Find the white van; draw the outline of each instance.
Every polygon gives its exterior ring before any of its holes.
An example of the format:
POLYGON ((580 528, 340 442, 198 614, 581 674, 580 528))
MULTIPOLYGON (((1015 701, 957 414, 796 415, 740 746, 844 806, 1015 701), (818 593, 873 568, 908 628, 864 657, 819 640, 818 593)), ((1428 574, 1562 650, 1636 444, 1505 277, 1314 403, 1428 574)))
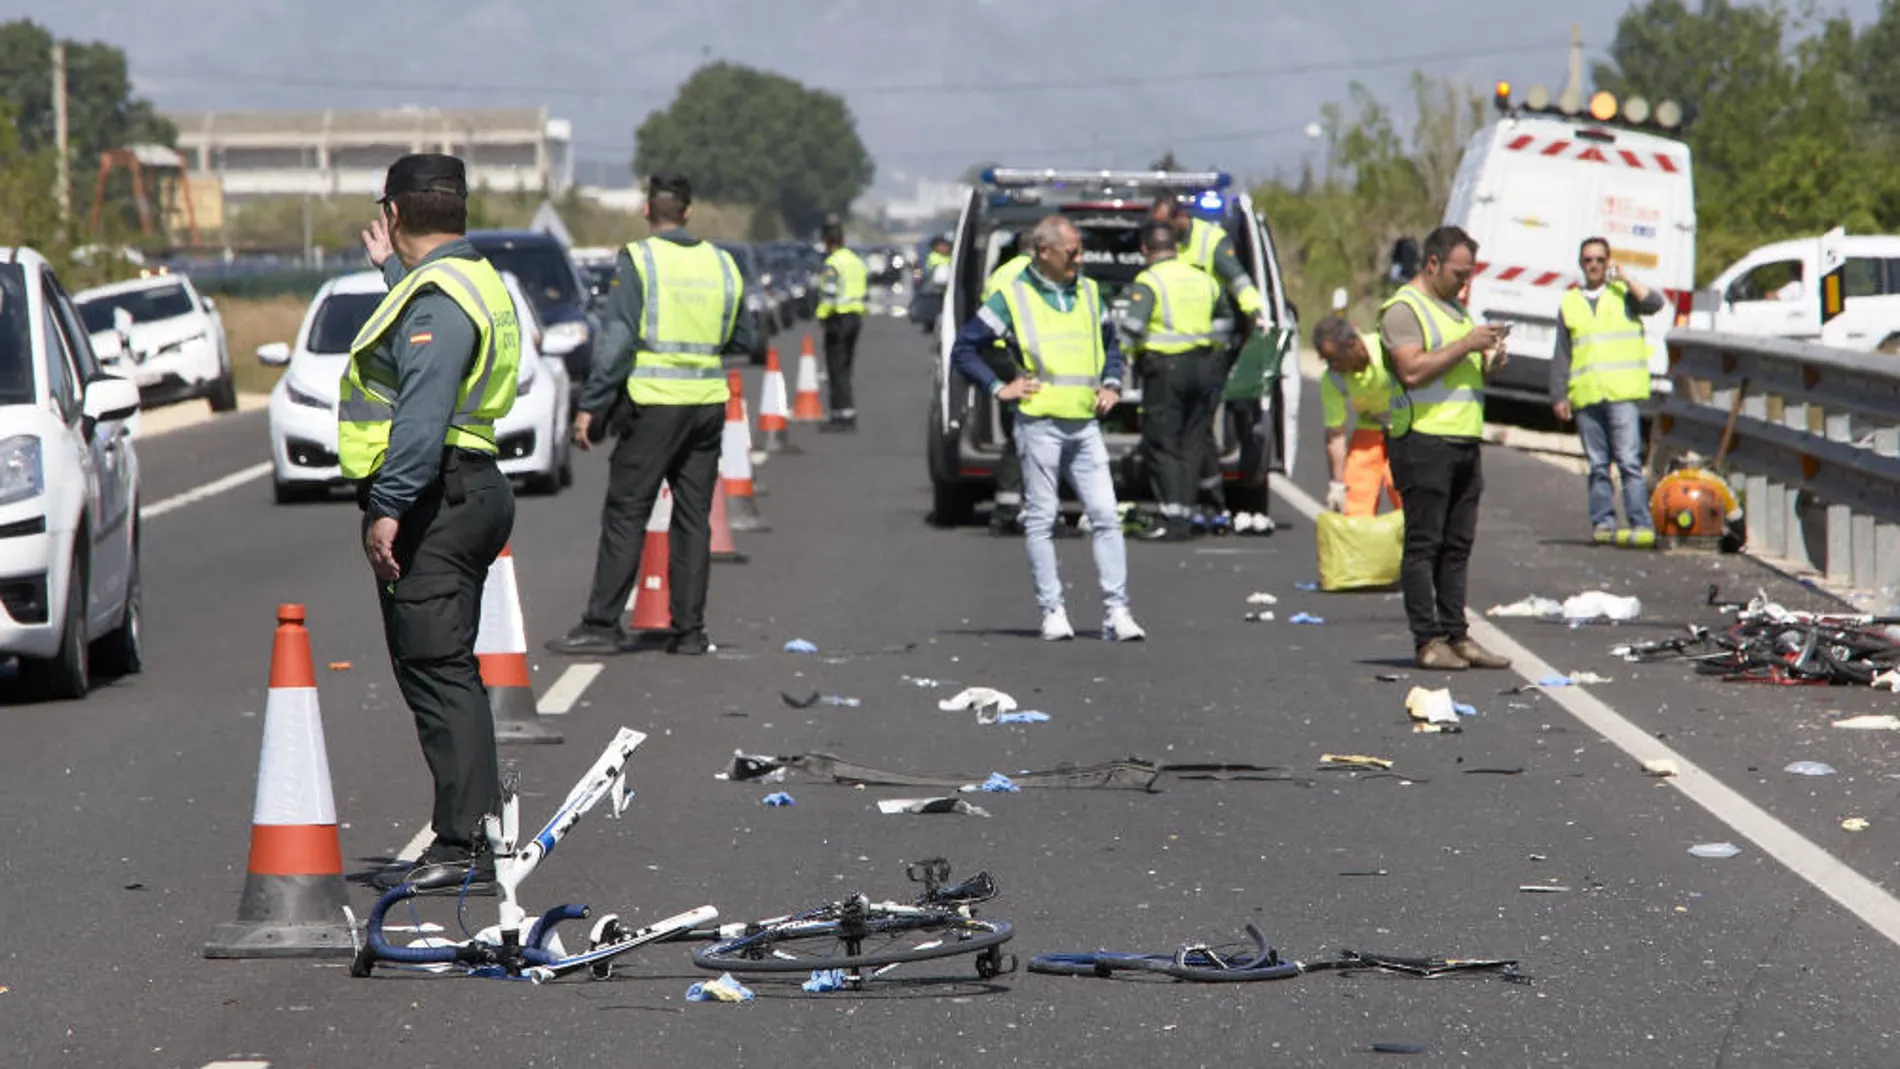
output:
POLYGON ((1822 240, 1820 235, 1768 244, 1752 251, 1724 271, 1709 285, 1714 297, 1706 327, 1717 331, 1815 341, 1838 348, 1900 353, 1900 235, 1848 235, 1839 240, 1844 259, 1842 312, 1824 326, 1820 322, 1819 268, 1822 240))
POLYGON ((1696 219, 1690 149, 1681 141, 1652 131, 1578 115, 1511 109, 1468 141, 1442 220, 1465 229, 1480 245, 1468 306, 1476 319, 1512 324, 1508 345, 1510 360, 1486 390, 1489 396, 1547 404, 1549 365, 1554 350, 1561 297, 1579 281, 1578 248, 1587 237, 1605 237, 1621 270, 1666 295, 1665 309, 1645 321, 1652 373, 1658 393, 1668 389, 1665 333, 1686 318, 1692 304, 1696 219))

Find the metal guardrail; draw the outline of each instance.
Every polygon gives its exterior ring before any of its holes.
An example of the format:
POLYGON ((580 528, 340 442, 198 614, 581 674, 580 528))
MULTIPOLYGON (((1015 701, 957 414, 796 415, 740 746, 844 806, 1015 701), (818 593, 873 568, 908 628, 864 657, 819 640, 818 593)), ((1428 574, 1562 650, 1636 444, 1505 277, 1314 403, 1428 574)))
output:
POLYGON ((1666 335, 1674 393, 1657 399, 1655 431, 1666 450, 1721 454, 1725 429, 1733 420, 1725 457, 1727 469, 1740 474, 1749 545, 1758 552, 1824 571, 1829 580, 1871 592, 1900 583, 1900 356, 1837 349, 1785 339, 1677 328, 1666 335))

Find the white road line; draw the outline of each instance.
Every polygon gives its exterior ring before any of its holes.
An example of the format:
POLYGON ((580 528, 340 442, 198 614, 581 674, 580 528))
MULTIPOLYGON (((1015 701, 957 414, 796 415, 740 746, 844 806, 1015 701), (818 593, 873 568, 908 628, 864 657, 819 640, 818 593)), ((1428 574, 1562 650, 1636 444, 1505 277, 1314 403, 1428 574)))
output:
POLYGON ((537 712, 541 715, 564 715, 571 710, 588 687, 604 670, 604 666, 597 663, 572 664, 541 697, 537 706, 537 712))
POLYGON ((395 856, 389 866, 392 867, 414 861, 433 838, 433 832, 430 826, 425 825, 395 856))
MULTIPOLYGON (((1900 946, 1900 900, 1736 791, 1581 688, 1575 686, 1543 690, 1543 694, 1639 763, 1657 759, 1673 760, 1680 772, 1664 781, 1860 919, 1890 941, 1900 946)), ((1512 670, 1527 683, 1562 674, 1483 617, 1469 617, 1469 627, 1480 643, 1512 659, 1512 670)), ((1272 480, 1272 491, 1313 522, 1322 510, 1320 503, 1287 480, 1272 480)))
POLYGON ((220 1060, 206 1063, 201 1069, 269 1069, 271 1062, 259 1060, 220 1060))
POLYGON ((253 465, 190 490, 144 506, 139 510, 142 519, 155 518, 254 481, 271 473, 273 466, 271 462, 265 461, 253 465))

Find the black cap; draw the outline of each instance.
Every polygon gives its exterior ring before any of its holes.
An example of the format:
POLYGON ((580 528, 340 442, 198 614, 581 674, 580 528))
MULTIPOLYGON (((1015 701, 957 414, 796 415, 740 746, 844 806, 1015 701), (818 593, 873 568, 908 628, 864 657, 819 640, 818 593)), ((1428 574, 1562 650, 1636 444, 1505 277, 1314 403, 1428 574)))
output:
POLYGON ((402 156, 393 163, 387 172, 383 197, 379 199, 379 204, 403 193, 422 192, 446 193, 465 198, 468 192, 464 164, 459 158, 445 154, 425 153, 402 156))
POLYGON ((673 172, 655 172, 649 178, 647 195, 649 199, 663 193, 669 194, 678 199, 682 206, 690 205, 692 201, 692 190, 690 181, 685 175, 673 172))

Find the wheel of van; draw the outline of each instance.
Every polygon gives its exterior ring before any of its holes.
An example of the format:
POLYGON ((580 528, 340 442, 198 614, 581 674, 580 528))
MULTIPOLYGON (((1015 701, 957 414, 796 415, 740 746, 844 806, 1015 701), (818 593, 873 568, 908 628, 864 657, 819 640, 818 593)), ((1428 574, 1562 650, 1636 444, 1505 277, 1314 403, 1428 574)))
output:
MULTIPOLYGON (((62 613, 61 644, 55 656, 49 659, 20 658, 21 677, 30 691, 55 700, 76 700, 84 697, 90 689, 91 671, 89 644, 86 639, 86 595, 88 580, 84 555, 76 553, 71 565, 69 587, 62 613)), ((86 535, 83 529, 78 536, 83 539, 86 535)))
POLYGON ((1877 347, 1877 351, 1890 355, 1900 355, 1900 333, 1888 335, 1877 347))
POLYGON ((969 524, 973 519, 977 502, 974 490, 966 485, 954 482, 933 480, 933 501, 932 522, 935 526, 948 528, 969 524))
POLYGON ((125 607, 119 626, 96 643, 94 663, 107 675, 120 676, 136 674, 142 670, 142 596, 139 557, 139 536, 135 531, 132 561, 125 592, 125 607))
POLYGON ((234 375, 230 366, 228 353, 220 357, 220 379, 211 386, 206 395, 211 409, 215 413, 223 413, 236 410, 238 406, 237 394, 234 375))

